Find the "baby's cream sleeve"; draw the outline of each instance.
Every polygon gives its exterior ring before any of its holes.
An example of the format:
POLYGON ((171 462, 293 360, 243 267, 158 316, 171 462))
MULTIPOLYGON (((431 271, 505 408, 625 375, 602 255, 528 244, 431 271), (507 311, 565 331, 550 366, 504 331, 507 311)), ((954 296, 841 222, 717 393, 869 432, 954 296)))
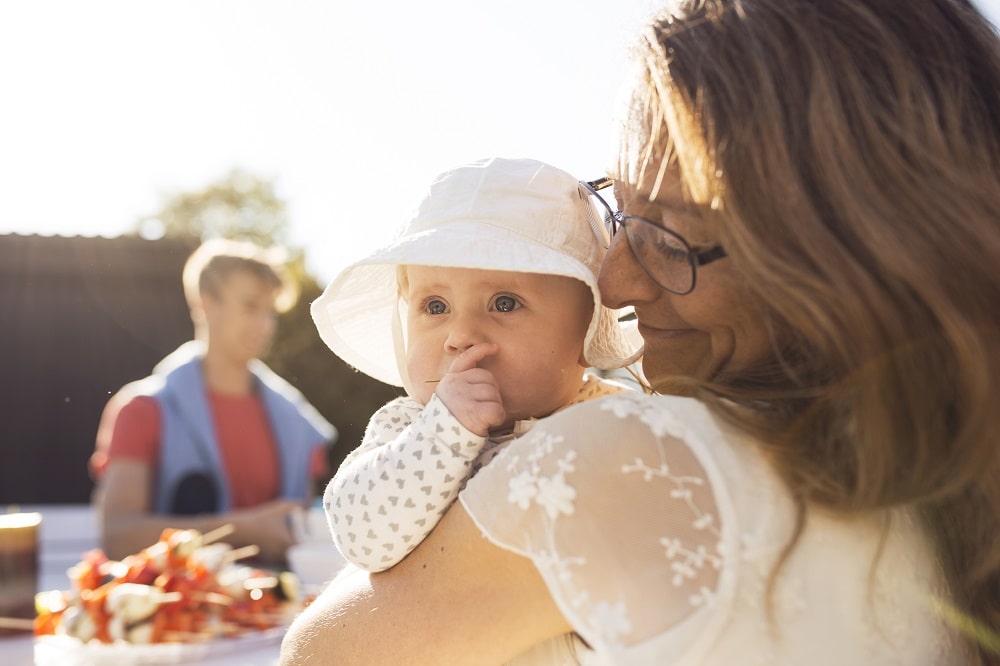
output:
POLYGON ((465 429, 435 395, 425 408, 408 397, 391 402, 372 416, 362 445, 348 456, 326 488, 324 506, 334 542, 349 562, 368 571, 382 571, 395 565, 414 549, 433 528, 454 500, 471 472, 471 465, 487 440, 465 429))

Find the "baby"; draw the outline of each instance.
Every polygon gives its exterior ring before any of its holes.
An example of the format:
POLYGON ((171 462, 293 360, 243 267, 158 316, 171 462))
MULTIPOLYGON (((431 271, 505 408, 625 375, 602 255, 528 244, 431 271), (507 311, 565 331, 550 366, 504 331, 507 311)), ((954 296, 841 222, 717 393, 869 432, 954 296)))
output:
POLYGON ((346 362, 384 383, 405 387, 408 396, 393 400, 372 416, 360 447, 347 456, 325 491, 324 506, 335 543, 347 560, 368 571, 382 571, 401 561, 431 531, 470 477, 497 454, 506 441, 527 431, 533 421, 575 403, 623 391, 624 387, 584 372, 589 367, 609 369, 625 366, 637 359, 640 344, 624 335, 615 312, 601 306, 596 277, 605 249, 601 235, 602 223, 586 192, 571 175, 544 163, 526 159, 489 159, 448 171, 434 180, 426 197, 392 244, 341 271, 311 308, 321 339, 346 362))

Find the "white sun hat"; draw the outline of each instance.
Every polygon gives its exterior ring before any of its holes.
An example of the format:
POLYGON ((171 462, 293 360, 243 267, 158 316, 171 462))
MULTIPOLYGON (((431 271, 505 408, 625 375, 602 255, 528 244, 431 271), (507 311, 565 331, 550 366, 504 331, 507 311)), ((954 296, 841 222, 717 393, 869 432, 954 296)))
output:
POLYGON ((596 280, 605 251, 592 226, 601 229, 602 221, 586 190, 569 173, 537 160, 490 158, 450 170, 437 177, 412 217, 403 225, 393 242, 341 270, 310 308, 321 339, 346 363, 383 383, 405 387, 405 345, 397 271, 400 266, 419 265, 559 275, 577 279, 590 286, 596 308, 585 338, 584 355, 589 365, 601 369, 619 368, 634 362, 641 353, 641 341, 634 335, 627 335, 618 321, 619 312, 602 306, 596 280))

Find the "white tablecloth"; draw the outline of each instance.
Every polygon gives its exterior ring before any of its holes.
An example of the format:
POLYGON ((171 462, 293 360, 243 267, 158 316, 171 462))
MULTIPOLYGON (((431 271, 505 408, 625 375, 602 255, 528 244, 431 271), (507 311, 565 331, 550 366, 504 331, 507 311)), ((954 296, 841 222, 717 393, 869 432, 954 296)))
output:
POLYGON ((26 635, 17 637, 0 637, 0 663, 4 666, 81 666, 122 666, 141 663, 145 666, 153 664, 199 664, 199 666, 277 666, 280 643, 276 641, 270 642, 266 645, 214 654, 207 657, 185 658, 181 654, 177 659, 167 655, 162 661, 132 660, 125 659, 113 661, 99 658, 95 661, 82 654, 79 661, 68 661, 64 653, 57 650, 48 650, 43 646, 35 646, 33 637, 26 635))
MULTIPOLYGON (((95 517, 90 505, 22 505, 19 510, 29 512, 37 511, 43 515, 40 534, 38 590, 68 589, 69 581, 66 571, 69 567, 80 561, 82 554, 98 545, 95 517)), ((224 650, 208 649, 193 657, 191 651, 177 651, 158 663, 197 664, 204 666, 273 666, 277 664, 281 638, 272 634, 264 638, 231 644, 224 650)), ((73 666, 73 662, 67 662, 65 652, 36 645, 30 633, 14 636, 0 636, 0 663, 4 666, 73 666)), ((103 666, 112 664, 106 658, 97 663, 103 666)), ((113 665, 137 662, 114 660, 113 665)), ((142 664, 153 664, 144 658, 142 664)))

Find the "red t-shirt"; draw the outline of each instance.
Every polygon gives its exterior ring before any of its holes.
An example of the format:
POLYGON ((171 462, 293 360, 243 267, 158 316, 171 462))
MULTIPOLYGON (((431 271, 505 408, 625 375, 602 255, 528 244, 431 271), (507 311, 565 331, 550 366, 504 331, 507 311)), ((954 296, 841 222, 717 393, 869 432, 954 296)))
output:
MULTIPOLYGON (((268 422, 262 401, 253 395, 233 396, 209 392, 209 407, 213 417, 222 462, 229 484, 233 509, 254 506, 280 497, 280 484, 278 450, 268 422)), ((125 402, 116 395, 106 406, 98 432, 97 447, 91 459, 91 468, 95 476, 100 476, 111 460, 119 457, 137 460, 146 464, 155 471, 159 455, 161 419, 158 403, 150 396, 137 396, 125 402)), ((311 470, 313 481, 319 481, 328 473, 324 446, 314 450, 311 470)))

